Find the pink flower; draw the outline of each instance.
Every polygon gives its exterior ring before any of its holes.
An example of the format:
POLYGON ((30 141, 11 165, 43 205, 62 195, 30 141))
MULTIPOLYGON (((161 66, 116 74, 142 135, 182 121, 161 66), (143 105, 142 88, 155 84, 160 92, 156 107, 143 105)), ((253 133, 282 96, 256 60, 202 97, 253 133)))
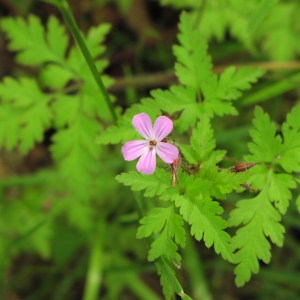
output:
POLYGON ((136 166, 137 170, 141 173, 146 174, 151 174, 155 171, 156 165, 156 154, 165 162, 169 164, 173 163, 174 160, 178 158, 179 150, 173 145, 162 140, 173 130, 173 124, 172 120, 165 116, 158 117, 155 122, 153 127, 149 116, 145 113, 141 113, 134 116, 132 122, 134 127, 145 140, 135 140, 126 142, 121 149, 125 160, 130 161, 140 157, 136 166))

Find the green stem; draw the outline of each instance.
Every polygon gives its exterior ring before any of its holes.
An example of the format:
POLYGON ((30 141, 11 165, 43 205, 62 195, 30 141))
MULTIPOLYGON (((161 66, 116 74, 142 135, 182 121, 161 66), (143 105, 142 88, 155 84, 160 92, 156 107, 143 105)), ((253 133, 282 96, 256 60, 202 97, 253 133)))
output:
POLYGON ((105 231, 104 226, 104 222, 100 222, 98 229, 96 232, 96 238, 94 238, 92 245, 87 273, 84 293, 83 300, 93 300, 98 299, 98 295, 102 280, 102 271, 104 266, 103 255, 103 243, 105 231))
POLYGON ((117 119, 117 115, 111 101, 108 93, 99 74, 89 50, 80 31, 76 22, 74 18, 71 10, 66 0, 60 0, 55 3, 59 8, 64 19, 72 34, 82 53, 95 80, 103 96, 113 118, 116 123, 117 119))
POLYGON ((156 265, 157 263, 158 268, 168 281, 169 286, 171 287, 173 291, 183 299, 185 300, 189 300, 193 299, 191 298, 184 292, 183 287, 182 287, 173 270, 167 261, 162 257, 161 258, 157 260, 156 265))
POLYGON ((195 299, 212 300, 213 298, 211 294, 206 280, 205 275, 199 254, 196 250, 192 240, 188 235, 187 242, 184 259, 186 267, 189 277, 193 291, 193 295, 195 299))
MULTIPOLYGON (((156 264, 157 269, 167 278, 168 283, 172 290, 184 300, 191 300, 191 298, 184 292, 183 288, 180 283, 168 262, 165 258, 161 257, 162 258, 157 259, 155 264, 156 264)), ((145 213, 142 202, 142 197, 141 192, 134 192, 135 199, 137 204, 140 220, 144 215, 145 217, 145 213)), ((145 240, 148 247, 150 250, 150 246, 153 241, 153 237, 149 237, 145 239, 145 240)))

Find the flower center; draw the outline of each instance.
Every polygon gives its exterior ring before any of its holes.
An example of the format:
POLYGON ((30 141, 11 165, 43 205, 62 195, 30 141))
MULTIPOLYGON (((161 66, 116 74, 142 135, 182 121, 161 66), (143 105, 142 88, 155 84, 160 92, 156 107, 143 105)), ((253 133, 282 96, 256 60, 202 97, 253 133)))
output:
POLYGON ((157 144, 157 141, 153 140, 151 140, 150 142, 149 140, 150 150, 153 150, 157 144))

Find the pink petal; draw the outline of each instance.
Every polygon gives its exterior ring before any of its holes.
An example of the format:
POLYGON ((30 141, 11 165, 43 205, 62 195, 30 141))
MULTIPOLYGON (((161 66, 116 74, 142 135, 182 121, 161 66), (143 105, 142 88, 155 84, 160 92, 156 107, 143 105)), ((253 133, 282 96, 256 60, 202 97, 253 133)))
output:
POLYGON ((157 155, 165 162, 171 164, 169 163, 173 163, 174 160, 178 158, 179 152, 177 148, 177 147, 172 144, 163 142, 159 142, 156 148, 157 155))
POLYGON ((153 131, 154 139, 160 141, 166 137, 171 132, 173 128, 173 124, 172 120, 165 116, 161 116, 157 118, 154 124, 153 131))
POLYGON ((137 170, 141 173, 146 174, 150 174, 154 173, 156 166, 156 153, 154 150, 150 150, 142 154, 136 166, 137 170))
POLYGON ((129 161, 133 160, 137 158, 149 150, 148 142, 145 140, 136 140, 132 141, 129 141, 125 143, 122 147, 122 153, 125 160, 129 161))
POLYGON ((145 113, 141 113, 136 115, 133 117, 132 123, 135 128, 139 133, 142 136, 146 139, 152 139, 152 123, 150 117, 145 113))

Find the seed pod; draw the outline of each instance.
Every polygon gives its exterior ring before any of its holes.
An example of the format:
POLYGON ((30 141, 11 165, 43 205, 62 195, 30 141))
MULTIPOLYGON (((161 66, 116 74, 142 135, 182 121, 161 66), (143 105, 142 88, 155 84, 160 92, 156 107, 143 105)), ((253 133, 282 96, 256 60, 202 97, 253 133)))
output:
POLYGON ((246 171, 251 168, 257 164, 259 163, 238 163, 233 167, 228 169, 232 172, 242 172, 246 171))
POLYGON ((172 173, 172 179, 171 183, 172 187, 175 187, 176 186, 177 176, 178 168, 180 164, 180 155, 178 155, 178 158, 174 160, 172 164, 169 165, 171 165, 172 173))

